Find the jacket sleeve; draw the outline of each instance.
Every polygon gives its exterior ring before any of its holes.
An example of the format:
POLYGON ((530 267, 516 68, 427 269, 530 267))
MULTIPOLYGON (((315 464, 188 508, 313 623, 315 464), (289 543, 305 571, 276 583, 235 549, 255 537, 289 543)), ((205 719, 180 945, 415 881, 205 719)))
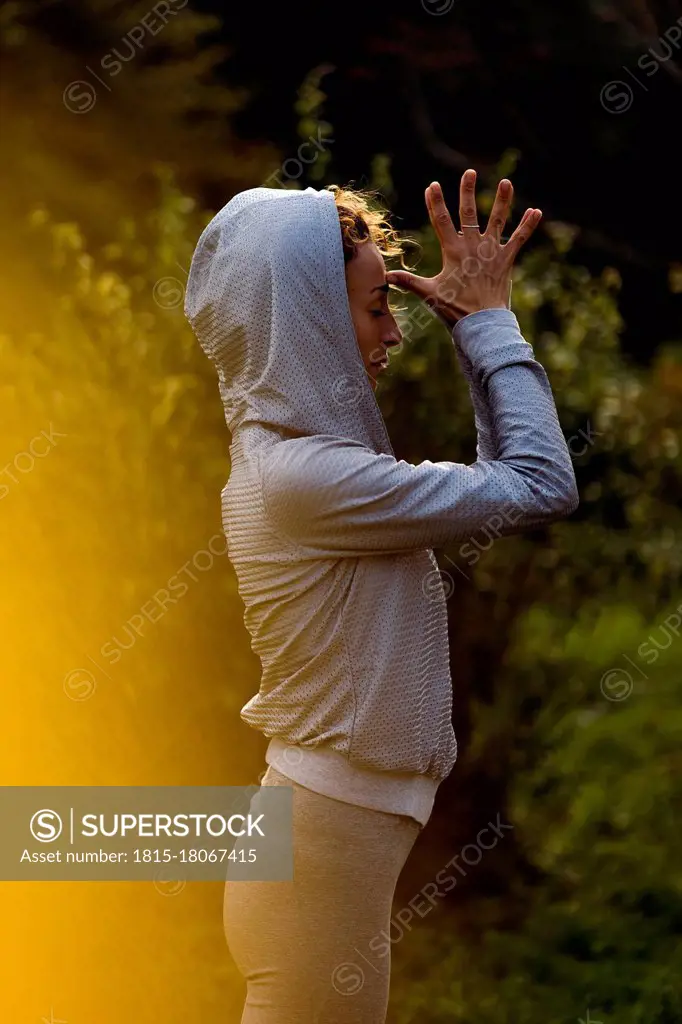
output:
POLYGON ((467 383, 474 414, 477 442, 477 454, 478 460, 493 460, 497 458, 498 449, 492 419, 491 412, 485 397, 485 393, 474 375, 471 361, 464 351, 460 340, 454 330, 452 335, 454 346, 461 371, 467 383))
POLYGON ((312 556, 354 556, 409 552, 473 538, 482 527, 495 528, 498 536, 509 535, 565 517, 577 508, 579 499, 570 454, 560 426, 549 381, 530 344, 523 339, 514 312, 503 308, 472 313, 457 323, 452 337, 469 370, 471 394, 480 403, 476 417, 479 434, 478 460, 472 465, 426 460, 417 465, 374 452, 359 442, 331 435, 306 436, 280 442, 269 450, 262 466, 263 498, 273 525, 312 556))

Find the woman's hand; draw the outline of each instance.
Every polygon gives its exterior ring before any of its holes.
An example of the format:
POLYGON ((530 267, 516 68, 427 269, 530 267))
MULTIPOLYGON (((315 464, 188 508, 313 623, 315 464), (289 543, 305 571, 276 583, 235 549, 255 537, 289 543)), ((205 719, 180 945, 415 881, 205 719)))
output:
POLYGON ((440 185, 434 181, 426 190, 425 197, 430 219, 442 248, 443 268, 434 278, 426 278, 401 270, 387 271, 388 283, 412 292, 425 301, 451 328, 461 318, 473 312, 489 308, 509 308, 513 262, 521 247, 529 238, 541 220, 541 210, 528 209, 510 239, 504 245, 499 241, 509 213, 513 191, 511 183, 507 178, 500 181, 485 233, 481 234, 478 227, 475 194, 476 172, 470 168, 462 176, 460 187, 460 232, 456 231, 445 203, 440 185))

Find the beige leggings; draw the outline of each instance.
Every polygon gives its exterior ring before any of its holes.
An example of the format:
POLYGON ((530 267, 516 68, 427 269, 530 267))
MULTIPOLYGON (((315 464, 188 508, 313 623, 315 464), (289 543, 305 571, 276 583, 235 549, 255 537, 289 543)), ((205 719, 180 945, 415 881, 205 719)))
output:
POLYGON ((384 1024, 388 1005, 391 956, 389 928, 396 882, 421 828, 411 817, 386 813, 338 801, 304 788, 269 766, 262 784, 293 786, 294 881, 227 881, 225 886, 224 923, 228 948, 248 986, 241 1024, 384 1024))

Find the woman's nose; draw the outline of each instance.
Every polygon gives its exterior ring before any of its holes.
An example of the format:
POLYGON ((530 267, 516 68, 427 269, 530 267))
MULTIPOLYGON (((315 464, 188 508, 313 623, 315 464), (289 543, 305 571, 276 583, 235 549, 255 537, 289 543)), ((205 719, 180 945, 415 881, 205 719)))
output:
POLYGON ((390 330, 382 340, 386 346, 394 346, 400 344, 402 340, 402 334, 396 322, 394 323, 390 330))

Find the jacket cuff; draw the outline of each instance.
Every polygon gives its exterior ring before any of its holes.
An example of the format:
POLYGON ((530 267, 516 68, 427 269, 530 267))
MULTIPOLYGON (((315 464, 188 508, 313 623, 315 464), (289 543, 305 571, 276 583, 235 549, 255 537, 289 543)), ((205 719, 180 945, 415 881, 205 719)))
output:
POLYGON ((483 309, 469 314, 458 321, 452 331, 453 342, 460 345, 465 354, 471 362, 474 375, 483 387, 492 373, 501 367, 534 359, 533 348, 522 336, 516 315, 508 308, 483 309))

